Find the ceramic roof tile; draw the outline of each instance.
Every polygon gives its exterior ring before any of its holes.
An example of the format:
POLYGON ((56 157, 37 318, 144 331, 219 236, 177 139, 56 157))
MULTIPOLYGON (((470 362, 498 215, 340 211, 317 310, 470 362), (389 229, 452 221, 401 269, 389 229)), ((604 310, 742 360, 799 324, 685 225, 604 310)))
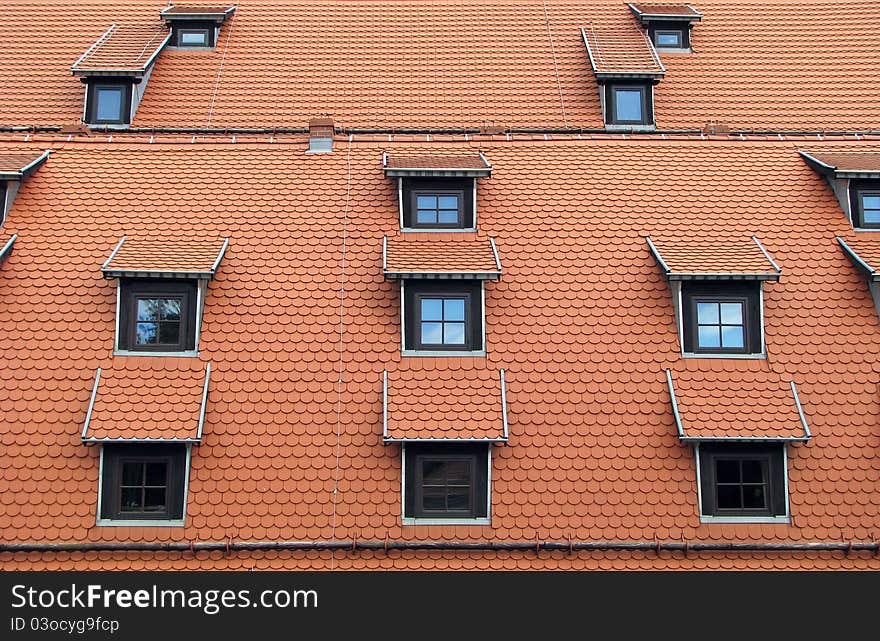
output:
MULTIPOLYGON (((624 2, 585 0, 563 3, 520 0, 513 2, 324 2, 253 0, 239 7, 222 27, 215 51, 164 50, 159 56, 132 125, 147 127, 303 127, 315 114, 330 113, 342 127, 394 130, 420 128, 476 130, 487 123, 513 129, 603 128, 598 92, 579 29, 592 25, 631 26, 637 21, 624 2), (278 36, 268 47, 263 36, 268 23, 278 36)), ((880 5, 872 0, 796 4, 783 0, 754 4, 717 0, 698 6, 705 17, 692 31, 694 55, 661 54, 668 75, 654 90, 657 129, 694 130, 713 123, 739 131, 876 131, 880 108, 875 97, 880 94, 880 54, 873 25, 880 21, 880 5)), ((5 13, 7 25, 0 54, 0 125, 53 126, 79 121, 82 117, 83 85, 70 75, 70 65, 113 24, 149 24, 159 21, 156 3, 130 0, 95 3, 10 3, 5 13)))
POLYGON ((387 373, 387 426, 383 438, 387 441, 457 440, 479 440, 502 441, 507 439, 505 409, 503 404, 502 379, 500 371, 474 368, 462 371, 446 369, 407 369, 387 373))
POLYGON ((701 371, 693 369, 678 370, 669 373, 674 399, 680 419, 680 436, 684 439, 753 439, 784 439, 805 440, 809 434, 801 417, 791 383, 762 365, 758 367, 732 367, 725 371, 701 371))
POLYGON ((846 239, 839 237, 837 239, 845 253, 865 274, 872 281, 876 281, 880 280, 880 241, 876 240, 858 239, 846 239))
POLYGON ((492 167, 478 154, 470 155, 432 155, 410 156, 388 156, 386 167, 394 169, 484 169, 492 167))
POLYGON ((658 4, 632 3, 628 5, 640 14, 647 16, 664 16, 694 18, 699 18, 701 14, 689 4, 658 4))
POLYGON ((137 441, 158 440, 196 441, 201 438, 200 427, 206 380, 206 364, 196 359, 180 358, 133 357, 123 358, 116 357, 112 365, 101 368, 88 422, 84 427, 82 441, 133 440, 137 441))
POLYGON ((154 60, 156 56, 167 41, 169 33, 163 24, 140 25, 118 25, 114 24, 95 42, 71 68, 74 74, 81 75, 98 72, 122 71, 143 74, 154 60))
POLYGON ((665 75, 665 69, 648 37, 634 22, 609 25, 592 26, 585 27, 583 33, 593 71, 598 76, 622 74, 643 74, 658 77, 665 75))
POLYGON ((13 151, 0 153, 0 174, 11 173, 9 174, 20 173, 38 161, 45 155, 44 152, 38 151, 23 153, 18 153, 13 151))
POLYGON ((818 153, 809 153, 813 158, 837 171, 850 172, 880 172, 880 154, 869 152, 822 152, 818 153))
POLYGON ((743 238, 729 239, 722 238, 702 239, 678 239, 649 237, 649 246, 669 278, 673 279, 689 277, 724 275, 757 276, 766 279, 778 280, 779 274, 777 267, 756 239, 743 238))
POLYGON ((174 5, 167 7, 160 12, 163 16, 168 15, 172 16, 180 14, 185 15, 196 15, 211 14, 209 15, 225 14, 235 9, 235 5, 203 5, 188 4, 184 5, 174 5))
POLYGON ((387 239, 385 271, 386 275, 393 278, 409 275, 452 274, 471 274, 498 278, 501 272, 500 257, 496 262, 496 251, 489 239, 458 239, 447 237, 424 239, 412 239, 408 234, 387 239))
POLYGON ((227 238, 172 238, 124 237, 109 256, 102 269, 105 274, 116 276, 124 274, 188 274, 206 276, 213 276, 227 248, 227 238))

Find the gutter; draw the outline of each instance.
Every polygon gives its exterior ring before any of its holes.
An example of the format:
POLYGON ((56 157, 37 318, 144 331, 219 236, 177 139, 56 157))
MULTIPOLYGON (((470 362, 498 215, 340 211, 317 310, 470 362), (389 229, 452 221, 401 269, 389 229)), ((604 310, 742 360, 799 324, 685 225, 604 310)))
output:
POLYGON ((846 553, 855 552, 880 552, 880 542, 853 541, 785 542, 744 542, 637 541, 442 541, 361 540, 267 541, 238 541, 229 540, 208 542, 142 542, 38 543, 34 542, 0 543, 0 553, 129 551, 134 552, 216 552, 282 550, 318 551, 333 550, 363 551, 370 550, 497 551, 562 551, 566 552, 585 551, 600 551, 693 552, 808 552, 838 551, 846 553))

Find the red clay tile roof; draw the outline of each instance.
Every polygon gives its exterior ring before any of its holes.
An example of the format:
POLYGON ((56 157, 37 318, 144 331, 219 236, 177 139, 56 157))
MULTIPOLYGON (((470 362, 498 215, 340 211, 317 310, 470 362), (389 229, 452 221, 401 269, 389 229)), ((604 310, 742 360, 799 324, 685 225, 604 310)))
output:
POLYGON ((496 279, 501 276, 501 263, 491 239, 468 238, 463 234, 451 237, 445 233, 440 239, 437 234, 422 233, 418 234, 407 233, 403 235, 386 239, 384 273, 390 278, 423 277, 427 276, 455 274, 496 279))
MULTIPOLYGON (((314 114, 331 113, 342 127, 402 129, 413 128, 478 128, 486 122, 516 129, 603 128, 596 84, 579 30, 592 24, 630 26, 637 22, 623 1, 546 2, 520 0, 504 3, 441 0, 409 3, 368 1, 353 3, 253 0, 239 7, 222 27, 215 51, 166 50, 159 56, 132 125, 148 127, 304 127, 314 114), (267 47, 264 35, 268 23, 278 37, 267 47)), ((874 27, 880 20, 880 4, 869 0, 826 4, 811 1, 794 21, 791 1, 770 0, 756 4, 716 0, 698 7, 707 17, 693 29, 694 55, 664 55, 667 76, 655 89, 657 128, 695 130, 712 120, 738 130, 876 131, 880 108, 875 98, 880 92, 880 55, 874 27)), ((84 87, 70 72, 70 65, 113 24, 150 24, 157 21, 159 4, 130 0, 72 5, 8 3, 3 16, 15 29, 5 31, 0 60, 0 125, 60 125, 81 120, 84 87)))
POLYGON ((837 241, 841 246, 848 258, 856 264, 870 280, 875 281, 880 280, 880 241, 873 239, 869 240, 863 239, 855 239, 845 240, 841 237, 837 237, 837 241))
POLYGON ((387 398, 384 413, 386 423, 383 438, 385 442, 398 441, 449 440, 507 441, 508 436, 503 373, 496 370, 444 368, 432 369, 407 369, 387 373, 387 398))
POLYGON ((880 154, 869 152, 826 152, 816 153, 801 151, 802 155, 832 169, 836 173, 840 172, 865 173, 880 173, 880 154))
POLYGON ((169 30, 163 24, 137 25, 117 25, 113 24, 73 65, 70 70, 76 75, 88 75, 92 73, 121 71, 141 75, 145 73, 169 38, 169 30))
POLYGON ((198 441, 202 436, 201 427, 208 376, 205 363, 193 358, 164 358, 139 356, 135 357, 115 357, 112 365, 101 368, 99 376, 95 377, 97 384, 93 389, 93 398, 82 434, 83 442, 125 440, 144 441, 153 440, 198 441))
POLYGON ((662 77, 666 72, 652 44, 643 31, 633 22, 612 25, 590 26, 583 29, 583 35, 592 68, 597 77, 603 77, 621 75, 632 75, 656 77, 662 77))
POLYGON ((661 16, 674 19, 681 18, 698 19, 702 15, 689 4, 658 4, 628 3, 637 15, 646 16, 657 17, 661 16))
POLYGON ((194 277, 213 277, 227 247, 228 240, 223 238, 203 239, 181 238, 167 239, 123 237, 103 265, 102 270, 106 276, 134 275, 167 276, 188 274, 194 277))
POLYGON ((419 156, 391 156, 387 158, 386 168, 391 169, 487 169, 492 167, 478 154, 471 155, 441 156, 436 155, 430 156, 425 155, 419 156))
POLYGON ((42 159, 45 160, 46 153, 38 151, 23 153, 18 153, 14 152, 4 152, 0 153, 0 174, 20 174, 25 170, 29 168, 42 159))
POLYGON ((215 15, 226 14, 235 10, 235 5, 188 5, 173 5, 160 11, 160 15, 165 16, 190 15, 215 15))
POLYGON ((742 277, 755 277, 766 280, 778 280, 781 273, 755 237, 730 239, 718 238, 684 238, 680 239, 648 237, 649 247, 668 278, 675 279, 734 275, 742 277))
POLYGON ((810 438, 809 429, 799 410, 796 392, 791 383, 770 370, 764 362, 756 361, 754 365, 723 370, 701 371, 695 368, 686 368, 667 373, 673 405, 677 409, 679 435, 682 440, 755 439, 804 440, 810 438))

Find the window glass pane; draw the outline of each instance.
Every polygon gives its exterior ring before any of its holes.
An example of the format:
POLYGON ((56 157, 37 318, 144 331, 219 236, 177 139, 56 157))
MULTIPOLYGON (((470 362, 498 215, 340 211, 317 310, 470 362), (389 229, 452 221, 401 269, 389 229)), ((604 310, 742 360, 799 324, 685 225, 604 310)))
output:
POLYGON ((744 334, 742 326, 724 326, 721 328, 722 338, 722 347, 727 348, 744 348, 744 334))
POLYGON ((717 507, 723 509, 736 509, 741 508, 741 495, 740 497, 741 486, 737 485, 719 485, 717 489, 717 507))
POLYGON ((764 483, 762 462, 758 460, 742 460, 742 481, 745 483, 764 483))
POLYGON ((417 215, 417 222, 422 224, 435 223, 437 222, 437 214, 436 210, 418 210, 417 215))
POLYGON ((96 109, 96 119, 100 121, 116 121, 121 120, 121 115, 123 88, 119 87, 111 88, 96 88, 95 97, 97 102, 96 109))
POLYGON ((207 46, 208 42, 208 32, 205 30, 198 30, 196 31, 181 31, 179 34, 179 44, 185 46, 207 46))
POLYGON ((615 121, 621 121, 640 122, 643 120, 642 109, 642 90, 638 89, 615 89, 615 121))
POLYGON ((745 485, 743 488, 743 507, 749 509, 762 509, 766 508, 765 491, 765 487, 762 485, 745 485))
POLYGON ((422 320, 433 321, 439 321, 443 319, 443 299, 429 299, 423 298, 421 301, 421 316, 422 320))
POLYGON ((465 345, 465 327, 464 323, 444 323, 444 338, 443 343, 453 345, 465 345))
POLYGON ((470 479, 470 465, 468 461, 451 461, 446 464, 447 468, 447 482, 451 485, 460 485, 462 484, 469 485, 470 479))
POLYGON ((872 194, 861 195, 861 201, 863 222, 875 224, 880 223, 880 194, 876 195, 872 194))
POLYGON ((458 223, 458 210, 440 210, 438 217, 438 222, 445 224, 454 224, 458 223))
POLYGON ((443 334, 443 324, 439 322, 422 322, 421 342, 424 344, 442 344, 443 334))
POLYGON ((719 321, 719 305, 716 303, 698 303, 697 308, 698 324, 717 324, 719 321))
POLYGON ((444 320, 450 321, 464 321, 464 311, 465 305, 463 299, 449 299, 444 301, 444 320))
POLYGON ((450 489, 447 500, 447 506, 450 511, 466 511, 470 509, 470 494, 469 489, 451 488, 450 489))
POLYGON ((163 320, 180 320, 180 315, 181 301, 178 299, 163 299, 159 309, 160 316, 159 318, 163 320))
POLYGON ((417 209, 437 209, 437 196, 417 196, 417 209))
POLYGON ((163 301, 159 299, 139 299, 137 302, 137 320, 142 321, 156 320, 160 318, 160 311, 163 301))
POLYGON ((162 488, 148 488, 144 490, 144 502, 143 511, 164 511, 165 507, 165 502, 166 490, 163 486, 162 488))
POLYGON ((740 482, 739 460, 716 460, 716 481, 719 483, 736 483, 740 482))
POLYGON ((159 324, 159 329, 157 341, 158 344, 176 344, 179 342, 180 334, 180 324, 177 322, 164 322, 159 324))
POLYGON ((124 512, 137 511, 141 511, 142 493, 142 488, 137 487, 135 488, 122 488, 121 492, 120 511, 124 512))
POLYGON ((425 492, 423 495, 423 511, 446 511, 446 498, 445 493, 441 494, 440 493, 432 494, 425 492))
POLYGON ((143 463, 122 463, 122 480, 121 485, 126 486, 130 486, 141 485, 143 482, 143 463))
POLYGON ((725 324, 742 324, 742 303, 720 303, 721 313, 721 322, 725 324))
POLYGON ((654 33, 657 46, 672 47, 681 47, 681 32, 677 31, 658 31, 654 33))
POLYGON ((438 205, 440 209, 447 209, 458 210, 458 196, 453 195, 451 196, 440 196, 438 199, 438 205))
POLYGON ((720 328, 717 326, 700 326, 698 329, 698 346, 701 348, 709 348, 720 347, 720 328))
POLYGON ((145 485, 150 486, 165 486, 166 482, 166 463, 162 462, 158 462, 154 463, 146 463, 145 485))
POLYGON ((422 466, 422 478, 424 484, 442 484, 444 480, 444 463, 440 461, 423 461, 422 466))
POLYGON ((147 322, 138 322, 136 329, 136 343, 139 345, 153 344, 157 342, 159 323, 147 322))

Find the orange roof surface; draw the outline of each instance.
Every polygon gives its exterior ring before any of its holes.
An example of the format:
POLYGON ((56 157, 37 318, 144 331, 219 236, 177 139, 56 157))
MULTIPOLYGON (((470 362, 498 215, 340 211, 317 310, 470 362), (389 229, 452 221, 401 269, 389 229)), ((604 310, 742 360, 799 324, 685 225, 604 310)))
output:
POLYGON ((686 4, 654 4, 632 3, 629 5, 642 15, 655 16, 662 16, 681 17, 696 18, 702 15, 690 5, 686 4))
MULTIPOLYGON (((330 114, 344 128, 477 128, 486 123, 517 129, 600 129, 604 127, 597 88, 580 30, 594 25, 633 29, 637 21, 625 3, 616 0, 542 1, 435 0, 430 2, 364 1, 248 0, 224 22, 215 51, 162 50, 132 124, 136 127, 304 127, 315 115, 330 114), (272 43, 266 44, 266 25, 271 25, 272 43)), ((874 26, 880 21, 880 4, 869 0, 834 2, 771 0, 757 4, 715 0, 698 6, 705 18, 692 29, 694 54, 661 54, 667 74, 654 93, 657 128, 694 131, 713 121, 738 130, 876 131, 880 112, 880 55, 874 26)), ((69 68, 112 24, 158 24, 161 3, 128 0, 41 4, 12 0, 3 7, 8 29, 0 46, 0 125, 62 125, 82 118, 83 88, 69 68)))
POLYGON ((597 76, 619 74, 646 74, 659 77, 665 75, 665 70, 653 46, 643 31, 633 22, 612 25, 590 26, 583 30, 584 39, 589 52, 591 65, 597 76))
POLYGON ((44 156, 44 152, 38 151, 22 153, 17 153, 14 151, 0 153, 0 174, 8 173, 12 174, 21 172, 35 163, 44 156))
POLYGON ((809 436, 808 426, 801 417, 796 396, 790 382, 768 368, 765 362, 753 361, 748 365, 731 370, 727 368, 691 367, 678 369, 669 373, 673 403, 679 415, 680 438, 693 440, 742 439, 748 440, 785 439, 806 440, 809 436))
POLYGON ((468 155, 428 156, 395 156, 387 158, 386 168, 391 169, 487 169, 491 167, 479 154, 468 155))
POLYGON ((113 24, 74 64, 71 69, 75 75, 83 75, 94 72, 122 71, 143 74, 166 42, 169 35, 167 28, 160 24, 144 25, 117 25, 113 24))
POLYGON ((386 276, 393 278, 405 277, 409 275, 472 274, 496 278, 500 277, 501 271, 500 258, 497 258, 495 248, 489 239, 467 238, 466 234, 436 238, 437 234, 424 233, 420 234, 406 233, 406 234, 386 239, 386 258, 384 269, 386 276))
POLYGON ((779 272, 756 238, 737 238, 733 239, 719 238, 658 238, 648 237, 649 245, 668 278, 724 275, 757 276, 767 279, 778 280, 779 272))
POLYGON ((161 11, 161 15, 174 15, 178 14, 187 15, 195 15, 208 14, 212 15, 219 14, 224 14, 234 9, 236 5, 173 5, 166 8, 161 11))
POLYGON ((204 276, 213 276, 226 249, 227 242, 224 238, 206 239, 177 238, 158 239, 142 237, 136 238, 123 237, 102 267, 104 274, 116 276, 122 274, 128 275, 191 274, 204 276))
POLYGON ((205 364, 197 359, 184 358, 134 357, 115 357, 111 366, 102 367, 93 388, 93 397, 82 433, 83 442, 110 441, 198 441, 201 437, 201 422, 207 381, 205 364))
POLYGON ((873 239, 852 239, 851 234, 850 238, 846 240, 840 237, 836 238, 846 254, 873 280, 880 280, 880 273, 877 272, 880 267, 880 241, 873 239))
POLYGON ((821 153, 809 153, 810 156, 821 163, 837 171, 846 172, 880 172, 880 154, 875 153, 855 152, 844 152, 830 153, 825 152, 821 153))
POLYGON ((428 369, 403 369, 387 375, 386 403, 384 408, 385 424, 383 438, 386 442, 399 441, 454 440, 507 441, 506 416, 503 387, 503 376, 499 371, 480 368, 451 368, 441 367, 428 369))

